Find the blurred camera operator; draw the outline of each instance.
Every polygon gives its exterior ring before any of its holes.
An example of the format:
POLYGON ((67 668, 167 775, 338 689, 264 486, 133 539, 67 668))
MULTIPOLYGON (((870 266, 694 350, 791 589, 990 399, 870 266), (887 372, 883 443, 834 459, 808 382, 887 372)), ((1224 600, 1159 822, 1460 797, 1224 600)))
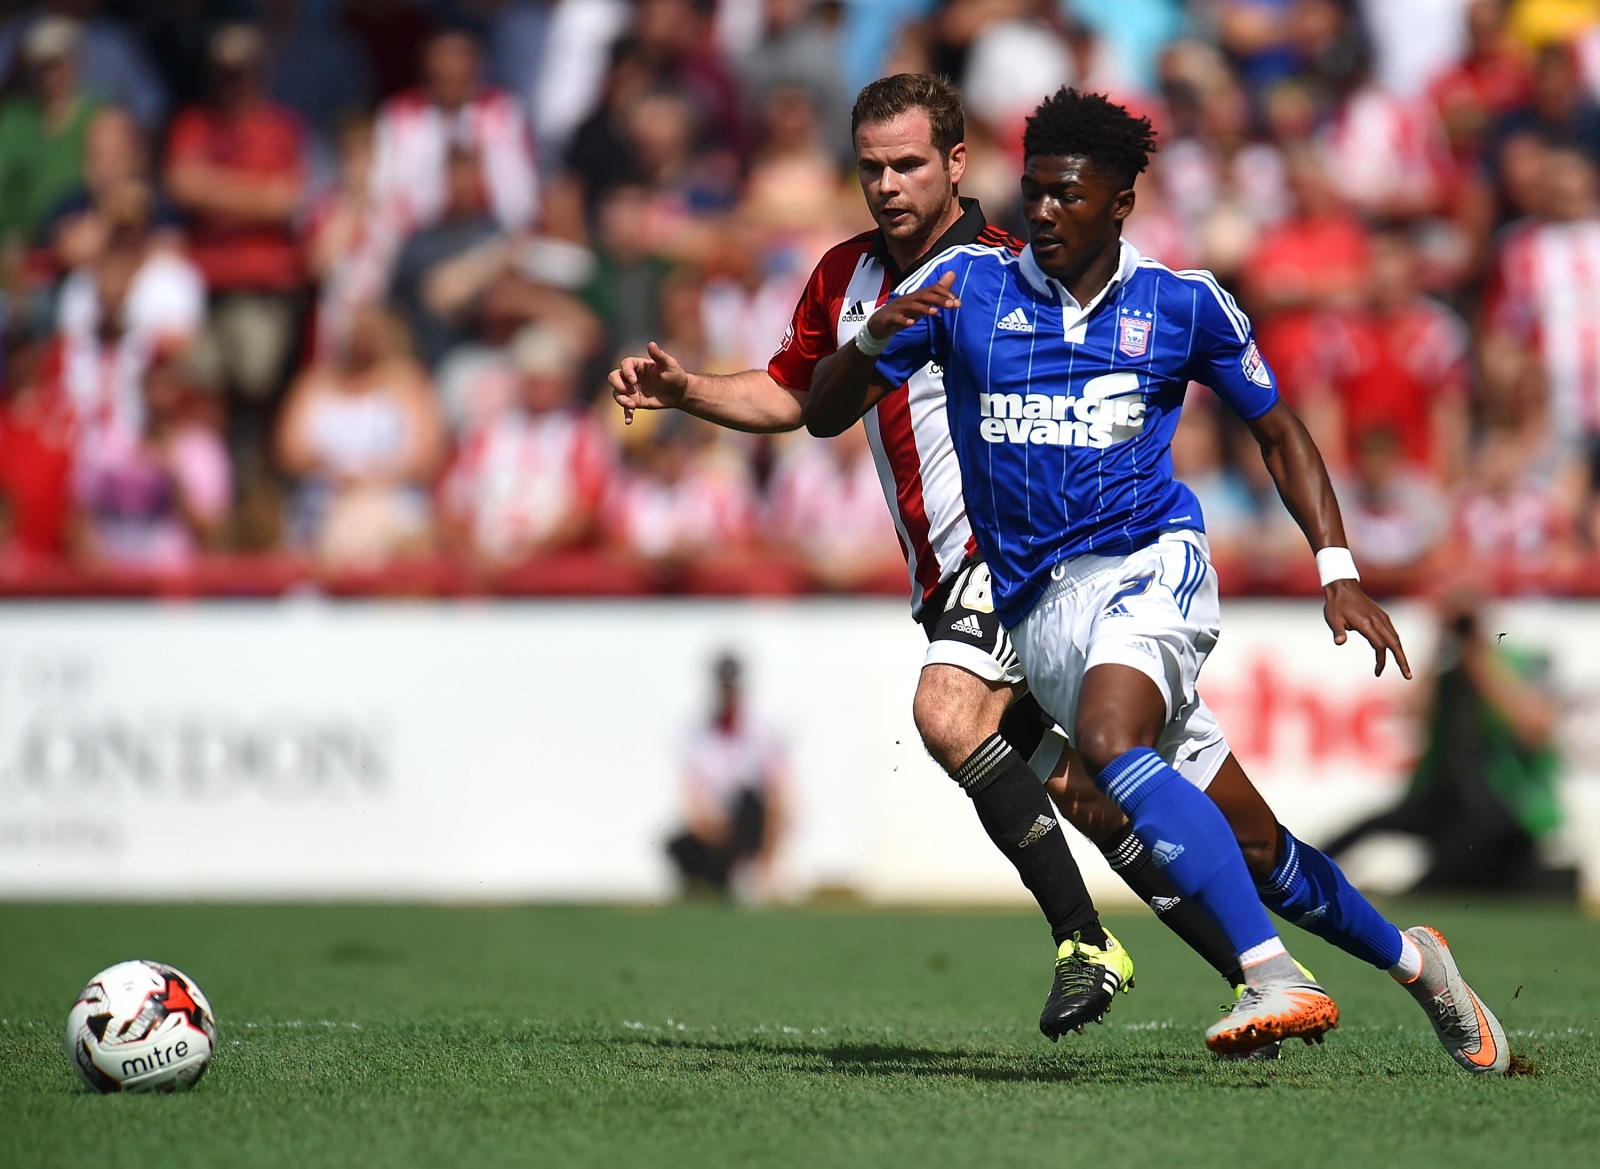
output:
POLYGON ((1555 743, 1560 708, 1548 685, 1549 662, 1546 656, 1510 649, 1484 632, 1478 597, 1457 591, 1441 605, 1441 644, 1425 721, 1425 746, 1404 799, 1395 809, 1365 821, 1340 836, 1325 851, 1336 857, 1367 836, 1396 832, 1422 838, 1432 847, 1432 862, 1417 888, 1556 891, 1560 877, 1539 863, 1538 846, 1562 821, 1554 786, 1561 767, 1555 743))

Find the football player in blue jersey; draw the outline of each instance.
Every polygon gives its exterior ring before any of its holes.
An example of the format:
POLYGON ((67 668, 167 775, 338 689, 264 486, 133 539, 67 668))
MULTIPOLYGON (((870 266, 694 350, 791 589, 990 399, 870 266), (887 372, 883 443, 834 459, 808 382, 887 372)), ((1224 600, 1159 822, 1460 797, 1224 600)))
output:
POLYGON ((818 366, 803 413, 813 434, 837 433, 882 393, 931 361, 943 370, 951 429, 977 543, 991 569, 995 608, 1011 634, 1034 695, 1070 737, 1096 789, 1116 805, 1183 895, 1200 901, 1228 936, 1244 970, 1245 987, 1230 1014, 1207 1031, 1207 1045, 1220 1054, 1242 1054, 1295 1036, 1313 1042, 1339 1022, 1335 1002, 1289 954, 1262 906, 1390 972, 1423 1006, 1448 1052, 1469 1072, 1504 1072, 1510 1055, 1501 1026, 1463 980, 1441 935, 1425 926, 1401 931, 1381 917, 1328 858, 1283 830, 1244 774, 1196 690, 1197 674, 1220 634, 1220 610, 1198 502, 1172 472, 1169 446, 1189 380, 1209 385, 1251 428, 1281 495, 1315 550, 1329 625, 1338 644, 1357 632, 1373 646, 1378 674, 1391 653, 1407 679, 1411 671, 1389 617, 1362 591, 1323 460, 1301 422, 1281 399, 1245 315, 1208 272, 1176 272, 1140 255, 1120 234, 1135 201, 1134 183, 1156 145, 1150 123, 1101 97, 1063 89, 1043 102, 1026 124, 1022 193, 1031 246, 1020 254, 979 244, 949 248, 915 271, 847 346, 818 366))

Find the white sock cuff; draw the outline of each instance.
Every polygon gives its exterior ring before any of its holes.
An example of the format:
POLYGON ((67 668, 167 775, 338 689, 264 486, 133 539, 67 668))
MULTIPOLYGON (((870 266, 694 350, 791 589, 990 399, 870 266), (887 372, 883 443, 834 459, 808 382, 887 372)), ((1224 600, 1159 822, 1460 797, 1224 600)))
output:
POLYGON ((1420 976, 1423 963, 1423 956, 1415 941, 1402 931, 1400 935, 1402 946, 1402 952, 1399 960, 1390 970, 1391 975, 1402 983, 1410 983, 1420 976))
POLYGON ((1250 948, 1237 956, 1242 967, 1248 967, 1268 960, 1279 955, 1286 954, 1287 951, 1279 936, 1275 935, 1269 939, 1250 948))

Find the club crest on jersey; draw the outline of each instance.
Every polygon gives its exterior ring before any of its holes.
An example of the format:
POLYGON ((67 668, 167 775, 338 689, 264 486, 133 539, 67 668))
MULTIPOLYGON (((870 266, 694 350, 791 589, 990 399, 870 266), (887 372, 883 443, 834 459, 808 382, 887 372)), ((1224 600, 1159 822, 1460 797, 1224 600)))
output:
POLYGON ((1255 341, 1250 340, 1241 358, 1241 366, 1244 373, 1250 381, 1264 388, 1271 388, 1271 377, 1255 341))
POLYGON ((1128 357, 1143 357, 1148 351, 1152 320, 1124 312, 1119 318, 1119 332, 1118 349, 1128 357))

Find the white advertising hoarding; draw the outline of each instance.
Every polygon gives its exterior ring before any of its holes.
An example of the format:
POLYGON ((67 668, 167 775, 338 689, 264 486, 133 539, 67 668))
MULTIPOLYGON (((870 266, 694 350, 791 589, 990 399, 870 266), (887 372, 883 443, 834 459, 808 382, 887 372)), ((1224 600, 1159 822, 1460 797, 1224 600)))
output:
MULTIPOLYGON (((640 601, 493 603, 333 603, 300 599, 281 603, 0 605, 0 896, 663 900, 675 889, 661 846, 679 826, 678 776, 686 735, 708 707, 710 660, 727 648, 745 659, 751 702, 787 741, 796 816, 782 862, 783 888, 793 897, 837 887, 880 901, 997 901, 1027 896, 980 830, 967 800, 919 748, 909 708, 924 642, 900 602, 867 600, 774 602, 640 601)), ((1398 798, 1413 743, 1406 709, 1421 685, 1373 678, 1366 646, 1333 647, 1315 604, 1240 602, 1225 606, 1225 635, 1201 682, 1243 762, 1287 825, 1314 842, 1398 798)), ((1600 826, 1581 735, 1590 692, 1600 693, 1600 609, 1573 603, 1507 607, 1492 620, 1520 644, 1551 650, 1573 715, 1569 848, 1600 879, 1600 826)), ((1427 610, 1405 604, 1395 616, 1420 668, 1433 641, 1427 610)), ((1090 847, 1074 841, 1097 896, 1110 903, 1125 893, 1090 847)))

